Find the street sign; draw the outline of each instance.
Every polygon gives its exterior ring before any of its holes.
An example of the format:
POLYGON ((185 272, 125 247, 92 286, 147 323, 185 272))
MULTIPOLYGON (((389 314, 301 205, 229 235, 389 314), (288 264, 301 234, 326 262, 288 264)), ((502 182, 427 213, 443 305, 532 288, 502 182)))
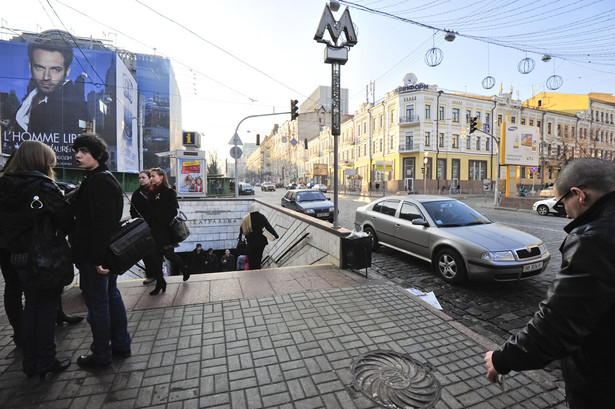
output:
POLYGON ((229 142, 229 145, 243 145, 243 144, 238 134, 236 132, 229 142))
POLYGON ((242 151, 240 147, 235 146, 230 149, 230 156, 234 159, 239 159, 242 155, 242 151))
POLYGON ((538 167, 532 167, 529 169, 533 172, 536 172, 538 169, 538 167))

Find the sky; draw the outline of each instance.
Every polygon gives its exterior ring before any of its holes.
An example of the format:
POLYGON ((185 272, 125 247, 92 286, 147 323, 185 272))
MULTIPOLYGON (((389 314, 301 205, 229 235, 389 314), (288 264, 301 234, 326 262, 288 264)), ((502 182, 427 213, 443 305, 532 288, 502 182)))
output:
MULTIPOLYGON (((22 0, 15 2, 0 0, 0 39, 7 40, 20 30, 37 32, 52 29, 63 29, 79 37, 106 39, 114 45, 134 52, 160 55, 171 59, 182 97, 182 128, 202 133, 202 150, 216 151, 221 158, 228 157, 229 142, 243 118, 252 115, 289 112, 291 99, 297 99, 301 105, 319 85, 331 86, 331 66, 324 63, 325 45, 315 41, 314 36, 326 4, 324 0, 176 0, 172 1, 154 0, 22 0)), ((539 92, 549 91, 547 79, 554 74, 560 76, 564 84, 554 92, 585 94, 592 92, 615 94, 615 1, 611 0, 417 0, 341 0, 342 6, 334 15, 338 20, 347 6, 358 35, 358 43, 349 50, 347 63, 341 67, 341 86, 349 90, 350 115, 367 99, 367 86, 374 84, 373 98, 377 101, 402 84, 406 73, 414 73, 420 82, 437 86, 447 92, 461 92, 489 96, 512 90, 514 97, 524 100, 539 92), (519 64, 525 58, 533 59, 536 67, 528 74, 519 73, 519 64), (431 49, 431 54, 441 51, 442 59, 438 65, 429 67, 424 58, 431 49), (489 90, 481 85, 486 76, 494 77, 496 85, 489 90), (444 41, 444 29, 457 32, 455 42, 444 41), (540 59, 545 53, 554 56, 548 63, 540 59)), ((243 142, 255 142, 256 134, 266 135, 291 116, 285 114, 244 120, 237 132, 243 142)))

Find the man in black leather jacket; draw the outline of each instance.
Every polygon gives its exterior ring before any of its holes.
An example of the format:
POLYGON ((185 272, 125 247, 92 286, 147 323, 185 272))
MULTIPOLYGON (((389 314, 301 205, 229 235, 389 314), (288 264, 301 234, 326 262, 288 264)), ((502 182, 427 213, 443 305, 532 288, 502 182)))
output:
POLYGON ((568 217, 575 219, 564 228, 568 235, 560 247, 562 258, 561 268, 547 294, 547 298, 540 303, 538 311, 522 331, 510 338, 498 351, 488 351, 485 356, 488 380, 496 383, 499 374, 506 374, 512 370, 518 371, 541 368, 553 360, 560 359, 566 387, 566 397, 570 408, 615 408, 615 233, 615 163, 595 158, 582 158, 570 162, 559 174, 555 183, 556 197, 564 204, 568 217))

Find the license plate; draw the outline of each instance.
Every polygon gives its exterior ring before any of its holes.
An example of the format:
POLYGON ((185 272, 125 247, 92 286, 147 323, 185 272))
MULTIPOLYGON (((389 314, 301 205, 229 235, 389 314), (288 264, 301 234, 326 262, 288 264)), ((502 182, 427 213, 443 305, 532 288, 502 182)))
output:
POLYGON ((329 213, 317 213, 317 217, 328 217, 329 215, 329 213))
POLYGON ((543 262, 536 262, 538 263, 534 263, 526 265, 523 266, 523 272, 528 272, 538 270, 542 268, 543 266, 543 262))

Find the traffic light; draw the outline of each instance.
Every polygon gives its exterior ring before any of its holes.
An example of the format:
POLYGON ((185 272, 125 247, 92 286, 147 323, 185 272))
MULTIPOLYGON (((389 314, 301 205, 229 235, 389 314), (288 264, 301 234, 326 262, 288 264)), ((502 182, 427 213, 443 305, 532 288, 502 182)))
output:
POLYGON ((471 134, 476 131, 479 125, 478 126, 478 122, 477 117, 471 117, 470 120, 470 125, 469 134, 471 134))
POLYGON ((291 116, 291 121, 297 119, 299 115, 298 109, 299 110, 298 104, 298 100, 291 100, 291 110, 290 108, 291 116))

